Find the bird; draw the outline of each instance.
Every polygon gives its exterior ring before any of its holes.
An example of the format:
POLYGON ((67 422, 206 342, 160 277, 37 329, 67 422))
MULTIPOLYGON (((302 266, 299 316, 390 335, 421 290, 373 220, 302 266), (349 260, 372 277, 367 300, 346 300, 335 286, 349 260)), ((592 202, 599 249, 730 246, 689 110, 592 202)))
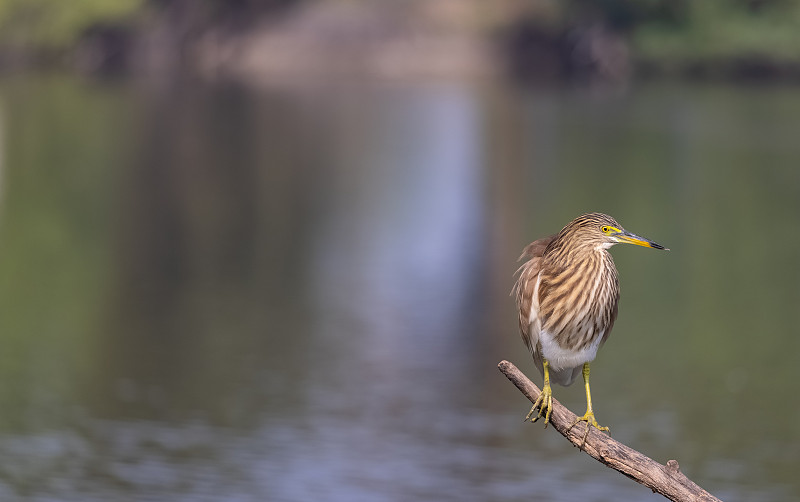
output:
POLYGON ((518 261, 524 261, 516 272, 517 278, 511 293, 515 298, 518 311, 520 333, 543 379, 542 391, 525 419, 534 422, 543 417, 545 426, 549 423, 552 407, 552 393, 551 382, 564 386, 570 386, 580 373, 583 377, 587 406, 586 413, 578 418, 568 427, 570 431, 578 422, 586 422, 586 429, 583 439, 584 445, 591 426, 608 434, 609 428, 598 424, 593 411, 589 381, 591 363, 608 337, 617 318, 620 293, 618 274, 609 248, 619 243, 627 243, 662 250, 670 251, 660 244, 626 231, 615 219, 606 214, 594 212, 579 216, 566 225, 559 233, 534 241, 525 247, 518 261))

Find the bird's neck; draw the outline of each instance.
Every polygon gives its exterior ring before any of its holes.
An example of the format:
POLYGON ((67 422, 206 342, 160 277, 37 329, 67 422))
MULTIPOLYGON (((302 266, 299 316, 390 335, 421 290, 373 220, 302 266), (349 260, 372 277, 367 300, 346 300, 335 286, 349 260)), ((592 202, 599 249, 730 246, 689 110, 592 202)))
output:
POLYGON ((588 248, 582 247, 564 247, 555 250, 549 256, 551 264, 560 268, 566 268, 574 266, 578 263, 584 263, 596 267, 602 267, 609 263, 613 263, 610 253, 605 249, 601 247, 588 248))

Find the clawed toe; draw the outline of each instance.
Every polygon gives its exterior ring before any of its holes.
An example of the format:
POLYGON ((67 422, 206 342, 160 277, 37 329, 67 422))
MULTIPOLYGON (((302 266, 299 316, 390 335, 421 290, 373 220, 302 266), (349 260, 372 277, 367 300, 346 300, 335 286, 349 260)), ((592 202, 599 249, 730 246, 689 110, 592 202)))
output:
POLYGON ((583 436, 580 448, 584 446, 588 437, 590 426, 596 428, 597 430, 605 432, 610 435, 608 427, 604 427, 599 425, 594 416, 593 412, 587 410, 587 413, 580 417, 577 417, 568 428, 567 431, 570 431, 577 423, 582 422, 586 422, 586 427, 585 432, 583 436))
POLYGON ((532 423, 537 421, 544 416, 545 429, 549 422, 552 409, 552 392, 549 386, 545 386, 531 409, 525 417, 524 421, 530 420, 532 423))

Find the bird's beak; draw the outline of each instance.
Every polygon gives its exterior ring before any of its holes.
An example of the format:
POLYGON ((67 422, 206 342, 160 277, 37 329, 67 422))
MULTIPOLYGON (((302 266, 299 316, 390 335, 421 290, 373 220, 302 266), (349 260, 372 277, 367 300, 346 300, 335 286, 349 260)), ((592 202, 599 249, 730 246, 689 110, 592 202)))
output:
POLYGON ((670 251, 669 249, 650 240, 641 237, 626 231, 623 231, 613 235, 619 242, 628 243, 651 248, 670 251))

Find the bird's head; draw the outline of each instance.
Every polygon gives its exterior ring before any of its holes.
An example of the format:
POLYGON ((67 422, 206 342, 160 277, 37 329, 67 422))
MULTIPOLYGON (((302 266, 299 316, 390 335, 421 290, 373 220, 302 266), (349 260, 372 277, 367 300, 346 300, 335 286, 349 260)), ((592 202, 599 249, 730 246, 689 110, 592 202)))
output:
POLYGON ((607 249, 618 243, 626 243, 663 250, 670 250, 663 246, 645 238, 636 235, 627 231, 611 216, 601 213, 589 213, 580 216, 568 224, 561 232, 559 236, 574 245, 581 247, 590 247, 596 249, 607 249))

